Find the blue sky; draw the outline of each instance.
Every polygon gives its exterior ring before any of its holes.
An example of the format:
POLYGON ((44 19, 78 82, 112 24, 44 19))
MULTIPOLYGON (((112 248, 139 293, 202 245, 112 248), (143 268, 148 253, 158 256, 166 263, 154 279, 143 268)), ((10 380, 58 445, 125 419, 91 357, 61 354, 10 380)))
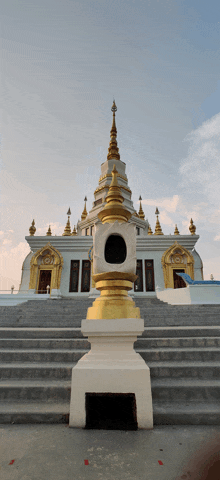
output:
POLYGON ((181 233, 188 233, 189 220, 192 216, 200 238, 196 247, 203 260, 205 278, 214 277, 220 279, 220 144, 220 7, 218 1, 149 0, 83 1, 29 0, 8 0, 1 5, 2 58, 1 79, 1 104, 0 235, 0 288, 10 288, 12 282, 18 287, 22 262, 29 249, 24 238, 34 217, 37 229, 36 235, 45 234, 50 223, 53 234, 61 234, 65 228, 67 208, 72 207, 71 225, 76 224, 81 215, 84 196, 88 197, 88 209, 92 207, 93 193, 98 184, 101 163, 106 160, 112 116, 111 107, 114 95, 118 109, 116 119, 121 160, 125 162, 134 205, 138 206, 138 197, 142 195, 144 212, 154 230, 155 224, 155 206, 159 206, 161 223, 164 234, 173 233, 176 222, 181 233))

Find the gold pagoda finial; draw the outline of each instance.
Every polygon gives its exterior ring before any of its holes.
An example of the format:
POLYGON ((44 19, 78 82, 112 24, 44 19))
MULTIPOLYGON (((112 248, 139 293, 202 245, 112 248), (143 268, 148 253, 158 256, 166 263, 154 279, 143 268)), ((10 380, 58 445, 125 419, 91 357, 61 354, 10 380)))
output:
POLYGON ((120 222, 127 222, 130 218, 132 214, 130 212, 123 204, 124 198, 121 193, 121 189, 118 183, 117 178, 118 170, 117 172, 116 167, 114 164, 112 172, 112 180, 109 189, 108 194, 105 199, 107 203, 103 209, 98 213, 98 218, 104 223, 113 223, 117 220, 120 222))
POLYGON ((87 213, 86 206, 87 198, 85 195, 84 202, 85 202, 84 209, 81 216, 81 220, 85 220, 86 216, 87 218, 87 213))
POLYGON ((69 207, 67 214, 68 216, 68 218, 65 229, 64 230, 64 234, 63 232, 62 236, 70 236, 71 234, 70 218, 71 212, 69 207))
POLYGON ((115 112, 117 111, 117 107, 115 103, 115 100, 113 100, 113 104, 111 110, 113 113, 113 119, 112 126, 110 134, 111 139, 110 140, 107 157, 107 160, 113 159, 120 160, 120 156, 119 151, 117 144, 117 131, 115 121, 115 112))
POLYGON ((35 220, 33 220, 30 228, 29 229, 30 236, 34 236, 34 235, 36 231, 35 224, 35 220))
POLYGON ((175 226, 174 236, 175 235, 179 235, 179 231, 177 227, 177 223, 175 226))
POLYGON ((140 195, 139 199, 140 203, 140 206, 138 214, 139 218, 140 218, 144 220, 145 219, 145 215, 143 211, 141 202, 142 198, 140 195))
POLYGON ((155 213, 157 217, 155 229, 155 231, 154 235, 163 235, 162 229, 160 224, 158 216, 159 216, 159 211, 157 207, 156 206, 156 210, 155 213))
POLYGON ((46 236, 51 236, 52 234, 51 229, 49 224, 48 230, 46 234, 46 236))
POLYGON ((193 223, 193 221, 191 217, 190 224, 189 228, 191 235, 195 235, 196 229, 196 227, 193 223))
POLYGON ((148 235, 152 235, 153 234, 152 230, 150 226, 150 223, 148 226, 148 235))
POLYGON ((76 236, 77 234, 77 232, 74 224, 74 230, 73 228, 72 236, 76 236))

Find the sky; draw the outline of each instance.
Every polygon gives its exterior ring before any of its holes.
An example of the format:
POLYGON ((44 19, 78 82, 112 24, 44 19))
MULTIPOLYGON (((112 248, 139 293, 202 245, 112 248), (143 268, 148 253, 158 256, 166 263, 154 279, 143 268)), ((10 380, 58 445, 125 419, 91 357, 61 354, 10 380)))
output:
POLYGON ((155 208, 159 208, 163 234, 173 233, 176 223, 181 234, 189 234, 189 221, 193 219, 199 239, 195 247, 203 261, 205 280, 213 274, 215 279, 220 279, 220 7, 219 0, 83 0, 79 1, 71 0, 1 0, 0 19, 1 40, 0 117, 1 150, 0 169, 0 290, 19 287, 23 260, 30 250, 25 238, 29 233, 31 222, 35 219, 36 235, 45 235, 50 223, 52 234, 62 235, 66 224, 68 207, 72 210, 71 227, 81 218, 85 194, 88 198, 87 210, 91 209, 100 174, 100 165, 106 160, 112 119, 111 105, 114 96, 118 108, 116 119, 121 160, 126 163, 126 170, 135 208, 139 206, 138 197, 142 196, 143 209, 153 231, 156 223, 155 208))

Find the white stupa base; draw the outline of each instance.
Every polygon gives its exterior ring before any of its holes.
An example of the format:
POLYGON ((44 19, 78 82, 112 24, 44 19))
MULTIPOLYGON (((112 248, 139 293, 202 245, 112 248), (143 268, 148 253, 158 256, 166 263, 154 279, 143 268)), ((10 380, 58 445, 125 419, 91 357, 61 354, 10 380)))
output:
POLYGON ((137 416, 137 420, 138 428, 145 429, 153 429, 153 421, 152 398, 151 391, 150 372, 149 368, 139 354, 134 351, 133 344, 144 329, 144 321, 141 319, 115 319, 105 320, 82 320, 82 332, 88 339, 91 343, 91 348, 90 352, 82 357, 72 371, 72 378, 69 427, 85 428, 86 424, 86 393, 135 393, 137 416))

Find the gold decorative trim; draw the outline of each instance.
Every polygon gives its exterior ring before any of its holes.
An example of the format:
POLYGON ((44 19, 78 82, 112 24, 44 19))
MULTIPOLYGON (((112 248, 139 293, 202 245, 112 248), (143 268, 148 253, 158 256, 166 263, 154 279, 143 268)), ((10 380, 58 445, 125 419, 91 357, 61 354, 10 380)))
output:
MULTIPOLYGON (((105 185, 101 187, 96 187, 98 188, 94 191, 94 195, 99 192, 105 189, 109 189, 110 185, 105 185)), ((125 190, 129 192, 129 193, 133 193, 132 192, 129 187, 127 187, 120 185, 120 188, 125 190)))
POLYGON ((166 250, 163 255, 161 261, 163 269, 164 280, 165 288, 174 288, 173 271, 175 269, 182 269, 186 273, 194 280, 194 260, 193 256, 187 249, 183 247, 176 241, 173 245, 166 250))
POLYGON ((38 289, 39 280, 40 274, 40 270, 52 270, 51 281, 51 289, 59 289, 60 287, 61 276, 63 264, 63 258, 60 252, 48 242, 48 243, 34 254, 31 260, 30 265, 30 278, 29 289, 38 289), (51 263, 53 260, 53 263, 49 264, 44 264, 44 257, 50 259, 51 263))
POLYGON ((95 282, 98 282, 104 280, 116 280, 118 279, 123 280, 127 280, 133 283, 134 282, 136 281, 137 277, 137 275, 135 274, 131 274, 122 272, 112 271, 114 272, 110 272, 93 275, 95 282))
MULTIPOLYGON (((103 176, 99 178, 99 184, 103 179, 107 178, 111 178, 112 177, 111 173, 108 173, 103 176)), ((122 174, 118 174, 118 178, 119 177, 125 180, 125 181, 129 181, 128 180, 127 176, 123 176, 122 174)))

